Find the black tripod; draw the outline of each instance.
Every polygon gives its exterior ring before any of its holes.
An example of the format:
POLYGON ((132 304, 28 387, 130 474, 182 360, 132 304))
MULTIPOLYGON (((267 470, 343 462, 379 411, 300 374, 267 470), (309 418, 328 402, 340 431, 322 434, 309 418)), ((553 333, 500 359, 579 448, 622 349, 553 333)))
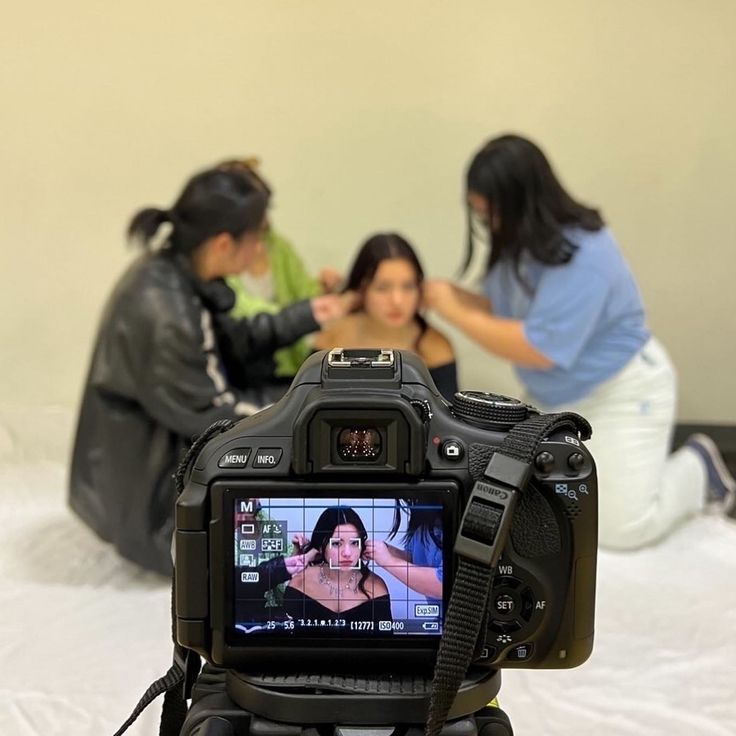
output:
MULTIPOLYGON (((192 704, 179 736, 422 736, 429 704, 431 679, 411 676, 380 678, 334 675, 256 676, 205 667, 193 689, 192 704)), ((486 705, 495 698, 500 688, 499 671, 471 670, 457 696, 441 736, 514 736, 508 716, 499 708, 486 705)))

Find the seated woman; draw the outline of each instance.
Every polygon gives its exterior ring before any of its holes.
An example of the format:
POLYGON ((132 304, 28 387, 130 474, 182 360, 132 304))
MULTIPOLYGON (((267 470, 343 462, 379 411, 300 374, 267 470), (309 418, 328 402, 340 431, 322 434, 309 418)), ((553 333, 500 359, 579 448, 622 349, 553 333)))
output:
POLYGON ((354 621, 383 621, 392 619, 390 596, 384 580, 369 570, 364 555, 368 534, 361 518, 352 508, 344 506, 335 506, 325 509, 317 521, 309 543, 304 549, 305 557, 309 557, 310 551, 316 549, 319 555, 304 571, 293 576, 284 593, 283 603, 286 612, 292 619, 342 619, 348 624, 354 621))
POLYGON ((345 288, 359 293, 361 298, 360 310, 336 321, 329 328, 315 335, 314 348, 330 350, 336 347, 351 348, 392 348, 410 350, 416 353, 424 360, 440 393, 449 400, 457 390, 456 364, 452 346, 445 336, 428 324, 419 312, 424 273, 415 251, 405 239, 393 232, 373 235, 362 245, 351 268, 345 288))

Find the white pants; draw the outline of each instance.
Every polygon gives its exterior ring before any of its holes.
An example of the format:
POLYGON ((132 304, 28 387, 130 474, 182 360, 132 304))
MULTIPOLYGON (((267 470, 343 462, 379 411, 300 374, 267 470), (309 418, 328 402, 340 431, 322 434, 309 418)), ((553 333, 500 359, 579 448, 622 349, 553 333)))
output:
POLYGON ((546 411, 572 410, 586 418, 593 427, 592 439, 586 443, 597 464, 599 496, 599 541, 601 546, 616 549, 632 549, 656 542, 684 520, 703 510, 705 504, 707 477, 704 465, 694 449, 683 448, 668 456, 675 416, 676 394, 676 373, 665 350, 653 337, 621 371, 580 402, 567 406, 542 409, 546 411))

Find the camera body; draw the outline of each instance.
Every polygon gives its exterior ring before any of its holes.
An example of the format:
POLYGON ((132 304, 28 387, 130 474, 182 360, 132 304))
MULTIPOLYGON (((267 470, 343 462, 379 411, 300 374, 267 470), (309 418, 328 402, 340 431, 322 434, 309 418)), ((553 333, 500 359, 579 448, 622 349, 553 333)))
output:
MULTIPOLYGON (((283 399, 209 441, 200 453, 176 506, 176 631, 178 641, 213 664, 242 672, 305 673, 433 671, 456 564, 453 547, 468 494, 511 427, 537 411, 513 399, 475 392, 457 394, 451 406, 438 393, 423 362, 410 352, 337 350, 315 354, 306 361, 283 399)), ((594 460, 574 432, 562 429, 543 440, 535 457, 532 480, 520 497, 488 602, 484 642, 473 665, 479 667, 569 668, 583 663, 592 651, 597 547, 597 486, 594 460)))

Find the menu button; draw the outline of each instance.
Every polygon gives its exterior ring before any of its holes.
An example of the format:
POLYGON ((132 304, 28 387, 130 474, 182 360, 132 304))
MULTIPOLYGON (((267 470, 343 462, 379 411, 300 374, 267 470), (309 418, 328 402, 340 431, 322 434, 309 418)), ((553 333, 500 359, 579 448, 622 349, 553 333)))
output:
POLYGON ((224 454, 219 460, 218 465, 221 468, 244 468, 246 465, 251 452, 250 448, 235 448, 224 454))

